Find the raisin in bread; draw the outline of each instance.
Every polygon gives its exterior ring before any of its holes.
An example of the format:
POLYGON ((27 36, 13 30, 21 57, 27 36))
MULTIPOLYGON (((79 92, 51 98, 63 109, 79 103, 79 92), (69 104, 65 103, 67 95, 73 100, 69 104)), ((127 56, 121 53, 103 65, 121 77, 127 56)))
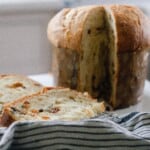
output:
POLYGON ((144 15, 142 11, 136 7, 124 5, 105 5, 101 6, 97 5, 98 6, 89 6, 73 8, 64 9, 51 19, 48 25, 48 37, 54 46, 54 61, 53 66, 56 85, 68 87, 81 91, 87 91, 94 97, 106 101, 113 106, 114 109, 128 106, 134 104, 139 100, 142 93, 146 76, 146 70, 148 54, 148 49, 150 49, 150 19, 144 15))
POLYGON ((66 88, 61 88, 51 89, 47 88, 42 92, 38 93, 31 96, 28 96, 5 105, 1 120, 2 124, 2 125, 7 126, 11 124, 12 122, 17 121, 23 121, 28 120, 26 121, 33 120, 57 120, 70 121, 74 121, 89 118, 96 116, 105 110, 105 107, 103 102, 97 102, 96 99, 92 99, 87 93, 82 93, 66 88))
POLYGON ((8 102, 18 99, 27 95, 32 95, 30 94, 36 93, 41 90, 42 90, 43 86, 39 84, 39 83, 28 78, 24 76, 18 75, 0 75, 0 113, 1 113, 3 105, 8 102))

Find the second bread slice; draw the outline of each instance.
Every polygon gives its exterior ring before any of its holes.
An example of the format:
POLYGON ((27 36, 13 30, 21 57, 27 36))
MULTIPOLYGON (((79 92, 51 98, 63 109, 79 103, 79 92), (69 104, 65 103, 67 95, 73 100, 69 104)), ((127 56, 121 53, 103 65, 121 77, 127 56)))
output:
POLYGON ((65 88, 60 88, 52 89, 46 88, 42 93, 38 93, 31 96, 24 97, 23 99, 17 100, 8 104, 4 107, 4 111, 2 115, 2 125, 7 126, 9 126, 12 122, 17 121, 42 120, 58 120, 71 121, 84 119, 89 118, 96 116, 105 110, 104 104, 96 101, 96 100, 91 98, 87 93, 82 93, 72 90, 65 88))

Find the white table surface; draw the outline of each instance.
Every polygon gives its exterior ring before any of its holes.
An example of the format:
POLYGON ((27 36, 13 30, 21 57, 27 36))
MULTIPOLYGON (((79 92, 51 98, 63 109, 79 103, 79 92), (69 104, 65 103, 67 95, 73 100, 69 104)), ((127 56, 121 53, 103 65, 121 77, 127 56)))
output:
MULTIPOLYGON (((142 101, 137 104, 125 109, 121 109, 114 112, 116 113, 120 115, 121 115, 135 111, 144 112, 150 112, 150 82, 146 80, 145 83, 144 91, 142 97, 142 101)), ((50 74, 43 74, 35 75, 31 75, 29 76, 30 78, 39 82, 45 86, 54 86, 54 83, 52 74, 48 73, 50 74)))

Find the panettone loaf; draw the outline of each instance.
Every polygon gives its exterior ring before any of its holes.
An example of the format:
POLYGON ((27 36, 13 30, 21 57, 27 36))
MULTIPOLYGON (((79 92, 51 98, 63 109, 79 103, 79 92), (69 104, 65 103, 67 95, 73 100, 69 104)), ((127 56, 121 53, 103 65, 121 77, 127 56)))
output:
POLYGON ((18 99, 27 95, 30 95, 38 92, 42 90, 43 88, 43 86, 37 82, 32 80, 27 77, 19 75, 5 74, 1 75, 0 76, 0 113, 1 115, 2 108, 5 103, 18 99))
POLYGON ((87 91, 94 97, 100 100, 105 100, 115 108, 122 108, 136 103, 139 99, 143 90, 144 82, 146 74, 146 69, 148 53, 147 51, 150 47, 150 30, 148 29, 150 26, 150 20, 143 14, 141 10, 133 6, 121 5, 104 5, 102 6, 88 6, 68 9, 64 9, 55 16, 52 19, 49 23, 47 33, 48 31, 48 37, 55 47, 54 55, 55 63, 53 67, 55 71, 54 74, 57 84, 58 85, 68 87, 82 91, 87 91))
POLYGON ((17 121, 24 121, 45 120, 55 120, 70 121, 74 121, 89 118, 94 117, 101 113, 105 110, 105 107, 103 102, 97 102, 97 100, 96 99, 92 99, 87 93, 82 93, 72 90, 65 88, 56 88, 52 89, 46 88, 43 91, 36 94, 31 95, 33 96, 28 96, 9 103, 4 106, 4 109, 1 120, 1 124, 4 126, 9 126, 12 122, 17 121))

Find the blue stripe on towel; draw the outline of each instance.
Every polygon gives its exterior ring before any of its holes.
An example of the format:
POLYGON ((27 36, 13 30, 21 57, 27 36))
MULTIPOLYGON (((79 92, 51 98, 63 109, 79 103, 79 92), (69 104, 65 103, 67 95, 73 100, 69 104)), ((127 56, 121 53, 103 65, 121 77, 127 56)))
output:
POLYGON ((3 136, 0 140, 0 150, 52 150, 58 149, 85 150, 128 150, 146 150, 150 149, 150 113, 139 113, 135 112, 127 115, 123 117, 119 117, 108 113, 102 115, 95 118, 89 119, 83 121, 75 122, 49 121, 27 122, 17 122, 13 123, 10 127, 1 129, 0 132, 0 136, 3 136))

